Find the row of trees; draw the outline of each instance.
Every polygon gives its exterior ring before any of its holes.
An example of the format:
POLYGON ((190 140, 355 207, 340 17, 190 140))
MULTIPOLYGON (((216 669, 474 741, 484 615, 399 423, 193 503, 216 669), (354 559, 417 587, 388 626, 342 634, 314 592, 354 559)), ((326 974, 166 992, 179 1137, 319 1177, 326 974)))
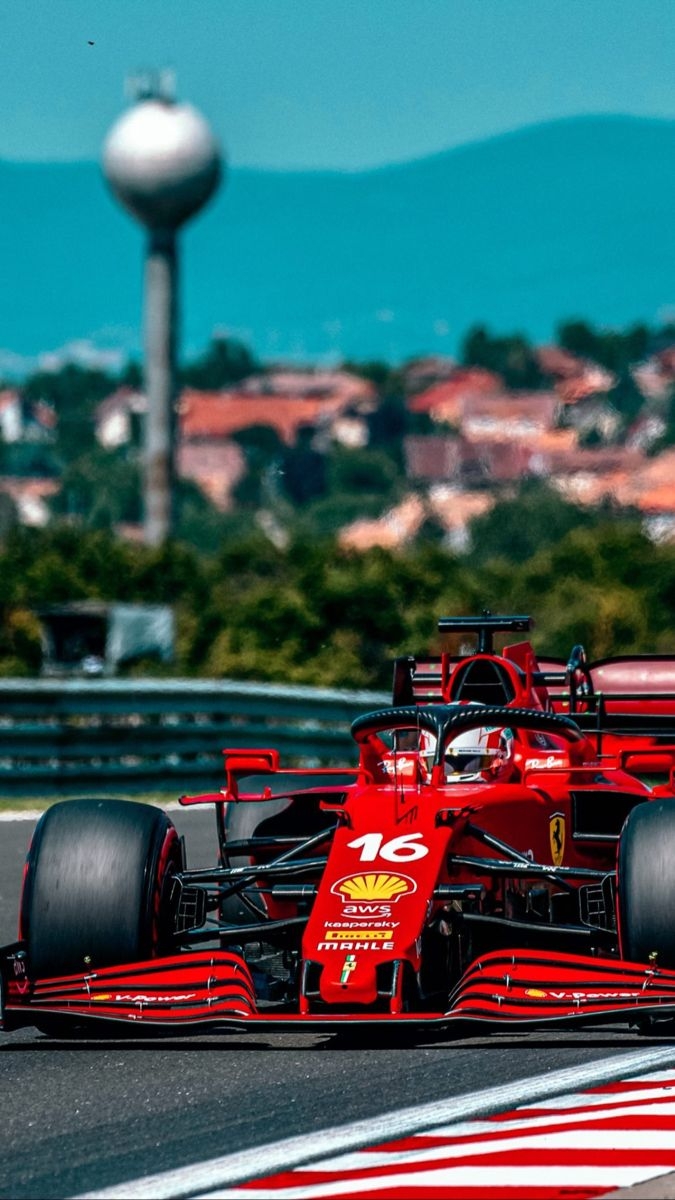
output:
MULTIPOLYGON (((622 376, 630 366, 675 343, 675 325, 668 323, 660 327, 651 329, 643 323, 637 323, 624 330, 598 329, 578 318, 560 323, 554 339, 556 344, 581 358, 590 360, 606 368, 618 376, 622 376)), ((521 388, 535 388, 547 386, 550 382, 538 364, 531 344, 523 334, 501 336, 493 335, 487 327, 479 325, 469 330, 462 343, 461 358, 463 364, 481 366, 494 371, 503 376, 508 387, 521 388)))
MULTIPOLYGON (((0 550, 0 674, 34 674, 40 662, 39 626, 32 610, 41 604, 88 598, 169 603, 175 606, 178 627, 177 658, 166 673, 355 687, 389 687, 395 654, 439 650, 436 621, 440 615, 476 613, 486 606, 496 612, 529 612, 536 618, 535 645, 545 652, 564 655, 581 640, 593 657, 622 652, 675 651, 675 547, 655 545, 644 536, 637 518, 608 510, 592 515, 556 501, 540 486, 528 485, 519 497, 474 524, 475 547, 460 557, 429 541, 400 554, 377 549, 361 554, 346 552, 329 538, 310 542, 300 537, 281 550, 260 532, 224 539, 217 553, 204 556, 186 544, 176 543, 154 550, 120 541, 105 531, 82 532, 64 523, 43 531, 15 530, 0 550)), ((145 663, 135 670, 157 672, 157 665, 145 663)))

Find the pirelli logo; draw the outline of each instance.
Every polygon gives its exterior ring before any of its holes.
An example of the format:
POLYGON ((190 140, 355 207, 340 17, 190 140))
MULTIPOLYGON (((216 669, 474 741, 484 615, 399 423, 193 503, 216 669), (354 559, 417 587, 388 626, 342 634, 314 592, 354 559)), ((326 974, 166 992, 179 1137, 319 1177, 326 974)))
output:
POLYGON ((390 931, 386 930, 366 930, 358 929, 356 932, 347 930, 327 930, 325 933, 325 940, 330 941, 353 941, 356 935, 360 941, 388 941, 391 937, 390 931))

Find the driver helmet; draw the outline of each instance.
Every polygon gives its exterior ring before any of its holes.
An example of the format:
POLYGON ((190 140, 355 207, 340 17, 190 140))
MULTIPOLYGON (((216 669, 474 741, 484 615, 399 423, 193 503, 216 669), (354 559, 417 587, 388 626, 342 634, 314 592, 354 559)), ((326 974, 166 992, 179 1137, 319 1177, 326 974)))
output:
POLYGON ((513 734, 511 729, 500 727, 479 727, 457 735, 446 745, 444 757, 446 782, 460 782, 483 781, 498 773, 503 766, 510 760, 513 750, 513 734))

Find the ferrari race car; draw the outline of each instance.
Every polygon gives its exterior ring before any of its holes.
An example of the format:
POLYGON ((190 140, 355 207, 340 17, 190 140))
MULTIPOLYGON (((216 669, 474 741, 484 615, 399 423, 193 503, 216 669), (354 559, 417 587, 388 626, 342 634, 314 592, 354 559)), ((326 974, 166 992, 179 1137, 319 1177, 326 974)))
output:
POLYGON ((351 768, 281 768, 276 749, 225 750, 226 785, 216 794, 183 796, 182 805, 214 805, 219 847, 218 866, 188 870, 181 841, 168 815, 156 807, 122 800, 72 800, 49 807, 37 825, 25 866, 18 941, 0 951, 3 1027, 30 1025, 61 1037, 124 1027, 150 1031, 192 1030, 327 1029, 395 1023, 457 1033, 482 1025, 528 1028, 544 1023, 622 1021, 646 1032, 675 1018, 675 656, 616 657, 589 663, 580 646, 566 660, 538 659, 527 639, 494 651, 495 634, 528 633, 529 617, 442 618, 440 631, 475 643, 434 659, 401 658, 395 664, 393 705, 359 716, 351 725, 357 753, 351 768))

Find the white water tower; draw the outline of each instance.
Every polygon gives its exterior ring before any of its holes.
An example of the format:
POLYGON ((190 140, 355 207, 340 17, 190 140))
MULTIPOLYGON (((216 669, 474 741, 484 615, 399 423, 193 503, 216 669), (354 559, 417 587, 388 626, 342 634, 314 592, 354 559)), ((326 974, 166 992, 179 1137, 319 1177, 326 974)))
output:
POLYGON ((115 123, 106 140, 103 153, 103 171, 112 191, 125 208, 149 230, 145 268, 144 369, 148 409, 145 426, 144 465, 144 541, 150 545, 159 545, 170 536, 173 528, 174 465, 176 414, 176 349, 178 337, 178 273, 177 230, 203 207, 216 190, 222 174, 222 154, 207 122, 193 106, 176 103, 169 72, 146 74, 135 81, 135 104, 115 123))

